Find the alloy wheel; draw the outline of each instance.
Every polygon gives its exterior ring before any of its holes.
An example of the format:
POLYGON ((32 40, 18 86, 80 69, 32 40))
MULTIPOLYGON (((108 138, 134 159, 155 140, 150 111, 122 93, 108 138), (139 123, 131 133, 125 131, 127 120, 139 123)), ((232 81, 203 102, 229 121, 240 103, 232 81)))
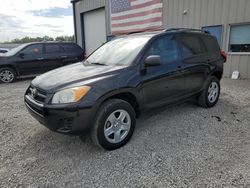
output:
POLYGON ((216 82, 212 82, 209 87, 208 90, 208 100, 210 103, 214 103, 217 99, 219 94, 219 87, 217 83, 216 82))
POLYGON ((105 123, 104 130, 104 135, 108 142, 115 144, 119 143, 125 139, 129 132, 131 127, 131 118, 128 112, 124 110, 117 110, 110 114, 105 123))
POLYGON ((12 72, 8 70, 2 70, 4 71, 0 72, 0 80, 5 83, 9 83, 13 81, 15 76, 14 76, 13 72, 12 72))

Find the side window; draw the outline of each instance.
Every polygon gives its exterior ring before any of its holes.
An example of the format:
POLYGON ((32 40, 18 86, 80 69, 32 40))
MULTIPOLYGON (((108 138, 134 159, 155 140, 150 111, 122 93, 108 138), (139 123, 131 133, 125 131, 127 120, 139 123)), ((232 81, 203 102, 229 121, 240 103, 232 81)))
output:
POLYGON ((168 36, 164 37, 157 39, 152 43, 150 48, 146 54, 146 56, 155 55, 159 55, 163 64, 165 64, 173 62, 177 60, 178 58, 178 50, 177 43, 176 39, 172 36, 168 36))
POLYGON ((216 39, 217 38, 215 38, 211 36, 203 36, 202 39, 203 40, 207 50, 209 51, 207 52, 219 52, 220 50, 219 44, 218 43, 216 39))
POLYGON ((27 55, 39 55, 43 53, 43 45, 41 44, 33 44, 35 45, 31 45, 27 47, 23 50, 22 49, 22 53, 23 53, 27 55))
POLYGON ((203 47, 199 38, 195 36, 187 35, 180 37, 180 44, 182 52, 182 55, 184 59, 187 58, 201 54, 204 52, 203 47))
POLYGON ((60 53, 61 49, 60 51, 60 46, 56 44, 46 44, 45 47, 46 54, 59 53, 60 53))

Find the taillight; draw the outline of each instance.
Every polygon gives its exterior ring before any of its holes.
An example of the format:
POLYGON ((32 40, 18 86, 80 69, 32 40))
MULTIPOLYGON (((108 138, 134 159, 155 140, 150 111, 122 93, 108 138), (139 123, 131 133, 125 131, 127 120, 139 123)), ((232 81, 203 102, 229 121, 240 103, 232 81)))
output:
POLYGON ((224 64, 227 60, 227 55, 225 51, 221 51, 220 53, 224 60, 224 64))

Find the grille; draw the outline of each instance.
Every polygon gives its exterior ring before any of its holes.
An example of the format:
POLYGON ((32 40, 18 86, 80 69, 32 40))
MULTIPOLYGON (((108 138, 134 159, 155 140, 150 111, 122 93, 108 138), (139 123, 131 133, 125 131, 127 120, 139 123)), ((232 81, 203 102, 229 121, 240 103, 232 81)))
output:
POLYGON ((33 99, 37 102, 41 103, 45 103, 46 97, 47 97, 46 92, 43 91, 39 89, 32 87, 30 87, 27 94, 33 99))

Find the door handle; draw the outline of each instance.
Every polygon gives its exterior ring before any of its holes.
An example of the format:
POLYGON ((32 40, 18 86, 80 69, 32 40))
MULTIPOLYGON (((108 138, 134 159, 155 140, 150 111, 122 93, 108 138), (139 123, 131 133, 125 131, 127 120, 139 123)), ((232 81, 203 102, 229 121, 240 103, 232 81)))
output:
POLYGON ((176 67, 179 69, 180 69, 183 67, 181 66, 176 67))
POLYGON ((37 60, 44 60, 44 58, 37 58, 37 60))

